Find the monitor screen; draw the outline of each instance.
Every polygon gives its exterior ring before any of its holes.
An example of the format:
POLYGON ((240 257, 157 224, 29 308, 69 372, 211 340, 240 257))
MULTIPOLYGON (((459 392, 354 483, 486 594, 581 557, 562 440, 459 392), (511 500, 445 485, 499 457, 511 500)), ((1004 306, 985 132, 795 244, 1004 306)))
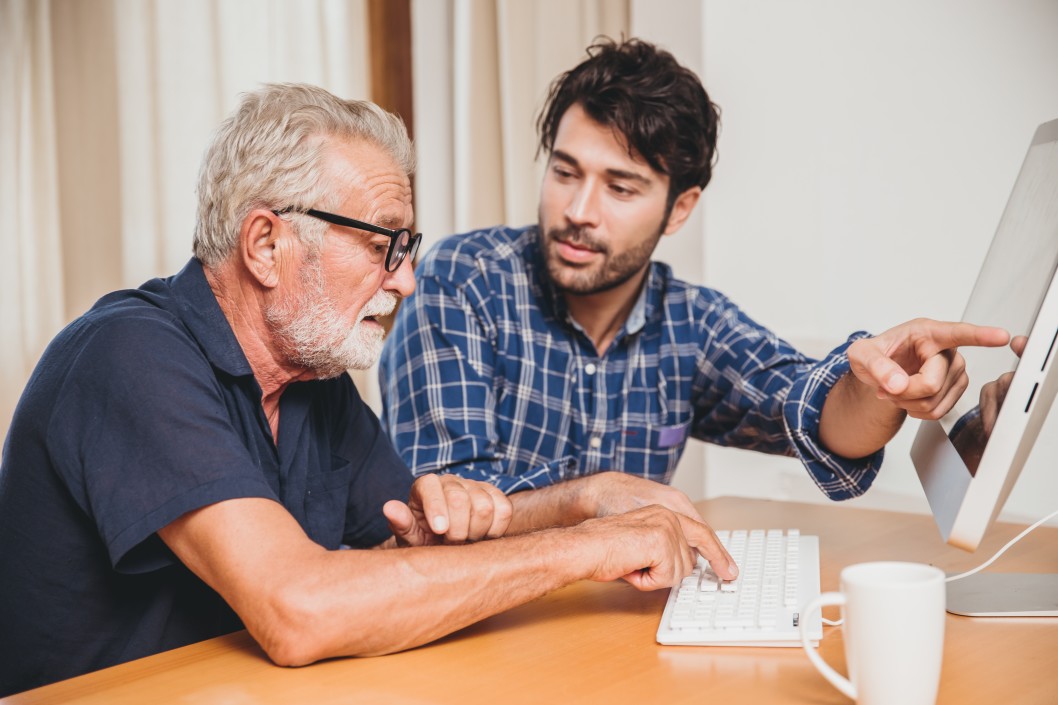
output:
POLYGON ((982 267, 963 316, 963 321, 1005 328, 1015 340, 1014 346, 1002 348, 968 347, 960 351, 966 361, 969 386, 952 410, 940 422, 954 443, 971 476, 975 474, 1019 359, 1014 351, 1031 332, 1058 264, 1058 139, 1036 139, 1028 152, 1018 182, 982 267))

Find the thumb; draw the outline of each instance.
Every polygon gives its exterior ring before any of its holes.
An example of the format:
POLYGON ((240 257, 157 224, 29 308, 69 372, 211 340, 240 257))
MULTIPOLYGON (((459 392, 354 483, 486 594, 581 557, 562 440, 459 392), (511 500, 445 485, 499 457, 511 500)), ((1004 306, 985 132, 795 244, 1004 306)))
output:
POLYGON ((877 338, 859 340, 849 350, 849 356, 853 371, 860 380, 869 385, 878 388, 887 393, 897 395, 905 391, 910 382, 908 374, 893 360, 885 352, 884 344, 877 338))
POLYGON ((416 526, 415 518, 411 510, 405 503, 398 500, 389 500, 383 507, 383 513, 387 520, 392 531, 397 538, 408 538, 415 532, 416 526))

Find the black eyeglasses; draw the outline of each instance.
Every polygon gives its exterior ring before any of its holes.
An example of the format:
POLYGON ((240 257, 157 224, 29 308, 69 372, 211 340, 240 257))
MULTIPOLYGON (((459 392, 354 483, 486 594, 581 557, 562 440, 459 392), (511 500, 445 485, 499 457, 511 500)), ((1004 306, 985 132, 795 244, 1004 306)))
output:
POLYGON ((333 224, 388 236, 391 239, 385 262, 385 267, 388 272, 395 272, 401 265, 405 259, 410 258, 413 262, 422 237, 421 233, 412 234, 408 228, 391 229, 346 217, 314 209, 299 210, 291 207, 280 210, 272 210, 277 215, 283 215, 292 212, 304 214, 333 224))

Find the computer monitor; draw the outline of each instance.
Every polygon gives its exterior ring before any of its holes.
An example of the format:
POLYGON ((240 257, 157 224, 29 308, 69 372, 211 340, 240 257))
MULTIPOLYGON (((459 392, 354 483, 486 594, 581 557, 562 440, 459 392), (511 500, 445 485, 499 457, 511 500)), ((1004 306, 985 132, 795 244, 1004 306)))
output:
MULTIPOLYGON (((1003 506, 1031 450, 1058 389, 1058 278, 1054 275, 1058 266, 1058 119, 1038 126, 965 310, 963 321, 1003 327, 1013 335, 1013 346, 1000 348, 961 348, 971 383, 955 407, 939 421, 922 421, 912 447, 912 459, 940 531, 948 543, 969 551, 975 550, 1003 506)), ((977 616, 1058 615, 1058 575, 981 573, 949 584, 948 611, 977 616)))

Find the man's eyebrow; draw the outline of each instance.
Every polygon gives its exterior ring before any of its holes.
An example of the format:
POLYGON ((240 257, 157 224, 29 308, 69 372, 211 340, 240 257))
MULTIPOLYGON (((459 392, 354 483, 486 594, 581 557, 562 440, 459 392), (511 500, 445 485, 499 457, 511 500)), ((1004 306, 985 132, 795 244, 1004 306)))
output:
POLYGON ((552 150, 551 157, 557 159, 575 167, 579 167, 578 161, 571 155, 561 150, 552 150))
MULTIPOLYGON (((652 184, 653 180, 646 176, 640 173, 621 169, 609 168, 605 170, 607 175, 614 178, 634 181, 646 185, 652 184)), ((579 162, 571 155, 561 150, 554 150, 551 156, 576 168, 579 168, 579 162)))
POLYGON ((383 215, 376 220, 373 224, 392 229, 400 229, 403 220, 397 216, 390 214, 386 215, 383 215))

